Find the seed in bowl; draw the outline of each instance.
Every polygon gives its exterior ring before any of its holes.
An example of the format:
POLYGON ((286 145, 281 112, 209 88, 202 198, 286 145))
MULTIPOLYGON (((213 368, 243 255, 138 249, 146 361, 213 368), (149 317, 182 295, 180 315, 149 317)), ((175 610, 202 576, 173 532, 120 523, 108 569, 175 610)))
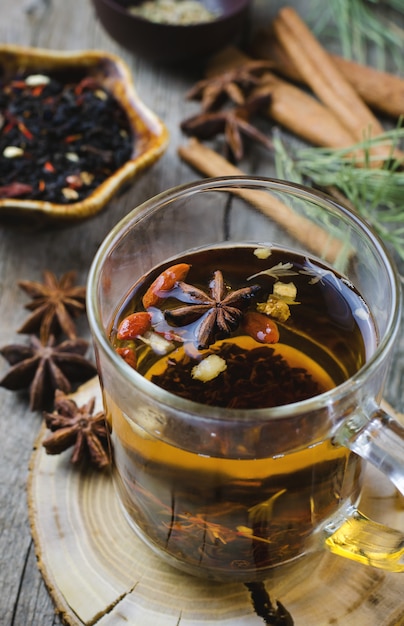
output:
POLYGON ((180 1, 174 0, 149 0, 138 6, 129 6, 128 11, 133 15, 139 16, 154 22, 178 25, 187 25, 211 21, 217 18, 217 14, 209 10, 196 0, 184 0, 180 1))

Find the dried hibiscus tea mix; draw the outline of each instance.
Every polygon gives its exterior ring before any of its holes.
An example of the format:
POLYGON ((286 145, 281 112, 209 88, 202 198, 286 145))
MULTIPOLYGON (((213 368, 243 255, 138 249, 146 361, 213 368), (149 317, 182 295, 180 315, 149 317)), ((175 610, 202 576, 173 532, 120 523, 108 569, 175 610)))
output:
POLYGON ((20 74, 8 79, 0 76, 0 198, 17 198, 51 202, 66 205, 83 200, 116 171, 132 156, 134 140, 126 113, 112 94, 95 78, 73 69, 57 73, 20 74))

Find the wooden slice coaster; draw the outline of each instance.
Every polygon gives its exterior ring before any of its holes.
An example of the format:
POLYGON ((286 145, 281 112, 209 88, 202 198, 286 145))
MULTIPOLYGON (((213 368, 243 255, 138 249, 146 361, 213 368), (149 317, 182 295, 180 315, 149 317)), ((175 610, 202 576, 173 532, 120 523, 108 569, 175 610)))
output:
MULTIPOLYGON (((340 624, 346 626, 404 626, 404 574, 389 574, 324 552, 304 561, 289 572, 252 589, 241 583, 218 584, 189 576, 166 565, 137 537, 129 526, 116 499, 110 475, 94 471, 76 470, 70 463, 70 450, 58 456, 48 456, 41 444, 46 432, 44 427, 31 460, 28 494, 30 520, 40 570, 63 621, 70 626, 96 625, 103 626, 254 626, 273 624, 280 626, 326 626, 340 624), (274 622, 278 601, 285 609, 285 617, 274 622)), ((374 519, 400 529, 404 529, 404 509, 393 486, 377 472, 370 469, 367 476, 361 511, 374 519)), ((73 397, 79 406, 95 395, 101 409, 101 397, 98 380, 94 379, 82 387, 73 397)))

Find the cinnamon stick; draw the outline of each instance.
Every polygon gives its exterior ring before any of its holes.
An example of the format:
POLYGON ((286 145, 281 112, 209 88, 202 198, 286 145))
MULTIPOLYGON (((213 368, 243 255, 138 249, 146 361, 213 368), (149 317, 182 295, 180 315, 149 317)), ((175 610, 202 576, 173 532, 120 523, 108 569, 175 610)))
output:
MULTIPOLYGON (((350 134, 330 110, 317 100, 297 87, 269 73, 265 77, 265 83, 261 89, 270 89, 271 101, 268 107, 268 116, 286 128, 293 133, 308 142, 318 146, 334 148, 344 148, 352 145, 353 141, 350 134)), ((255 93, 260 92, 258 88, 255 93)))
POLYGON ((346 80, 327 52, 315 37, 310 30, 292 7, 283 7, 273 22, 274 33, 284 49, 304 79, 321 101, 332 111, 351 134, 354 141, 362 141, 367 134, 373 136, 384 132, 383 128, 379 122, 351 85, 346 80))
MULTIPOLYGON (((323 103, 328 107, 351 134, 353 139, 352 144, 385 133, 382 125, 338 68, 331 57, 292 7, 284 7, 279 12, 272 25, 278 40, 307 83, 323 103)), ((404 162, 404 154, 390 145, 374 145, 369 152, 370 159, 368 166, 376 168, 383 166, 384 161, 393 158, 404 162), (373 157, 377 156, 377 162, 373 157)))
MULTIPOLYGON (((345 78, 353 87, 358 94, 371 108, 395 118, 404 115, 404 79, 398 76, 336 55, 330 54, 332 59, 345 78)), ((271 61, 274 65, 274 69, 285 77, 298 82, 305 82, 301 73, 288 56, 278 42, 271 26, 258 31, 254 39, 251 50, 254 57, 271 61)))
MULTIPOLYGON (((234 190, 235 193, 250 203, 281 226, 298 241, 308 247, 314 254, 318 255, 332 263, 336 260, 338 256, 343 250, 345 244, 331 235, 325 230, 308 219, 298 214, 274 196, 262 191, 246 189, 242 190, 234 190)), ((232 164, 219 154, 194 138, 190 138, 189 144, 178 147, 178 154, 187 163, 207 177, 236 176, 245 176, 244 172, 232 164)))

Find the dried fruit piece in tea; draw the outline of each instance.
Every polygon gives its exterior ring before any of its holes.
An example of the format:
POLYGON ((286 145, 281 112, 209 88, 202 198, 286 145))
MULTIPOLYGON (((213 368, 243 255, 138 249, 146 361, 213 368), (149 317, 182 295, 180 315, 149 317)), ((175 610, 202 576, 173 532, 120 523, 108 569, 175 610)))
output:
POLYGON ((143 297, 143 305, 146 309, 151 306, 157 306, 162 298, 164 298, 164 293, 172 289, 175 285, 177 281, 184 280, 190 268, 189 264, 181 263, 169 267, 165 270, 155 279, 146 292, 143 297), (164 292, 161 295, 160 292, 164 292))
POLYGON ((151 315, 146 312, 136 312, 123 319, 118 329, 117 336, 119 340, 135 339, 150 330, 151 326, 151 315))

